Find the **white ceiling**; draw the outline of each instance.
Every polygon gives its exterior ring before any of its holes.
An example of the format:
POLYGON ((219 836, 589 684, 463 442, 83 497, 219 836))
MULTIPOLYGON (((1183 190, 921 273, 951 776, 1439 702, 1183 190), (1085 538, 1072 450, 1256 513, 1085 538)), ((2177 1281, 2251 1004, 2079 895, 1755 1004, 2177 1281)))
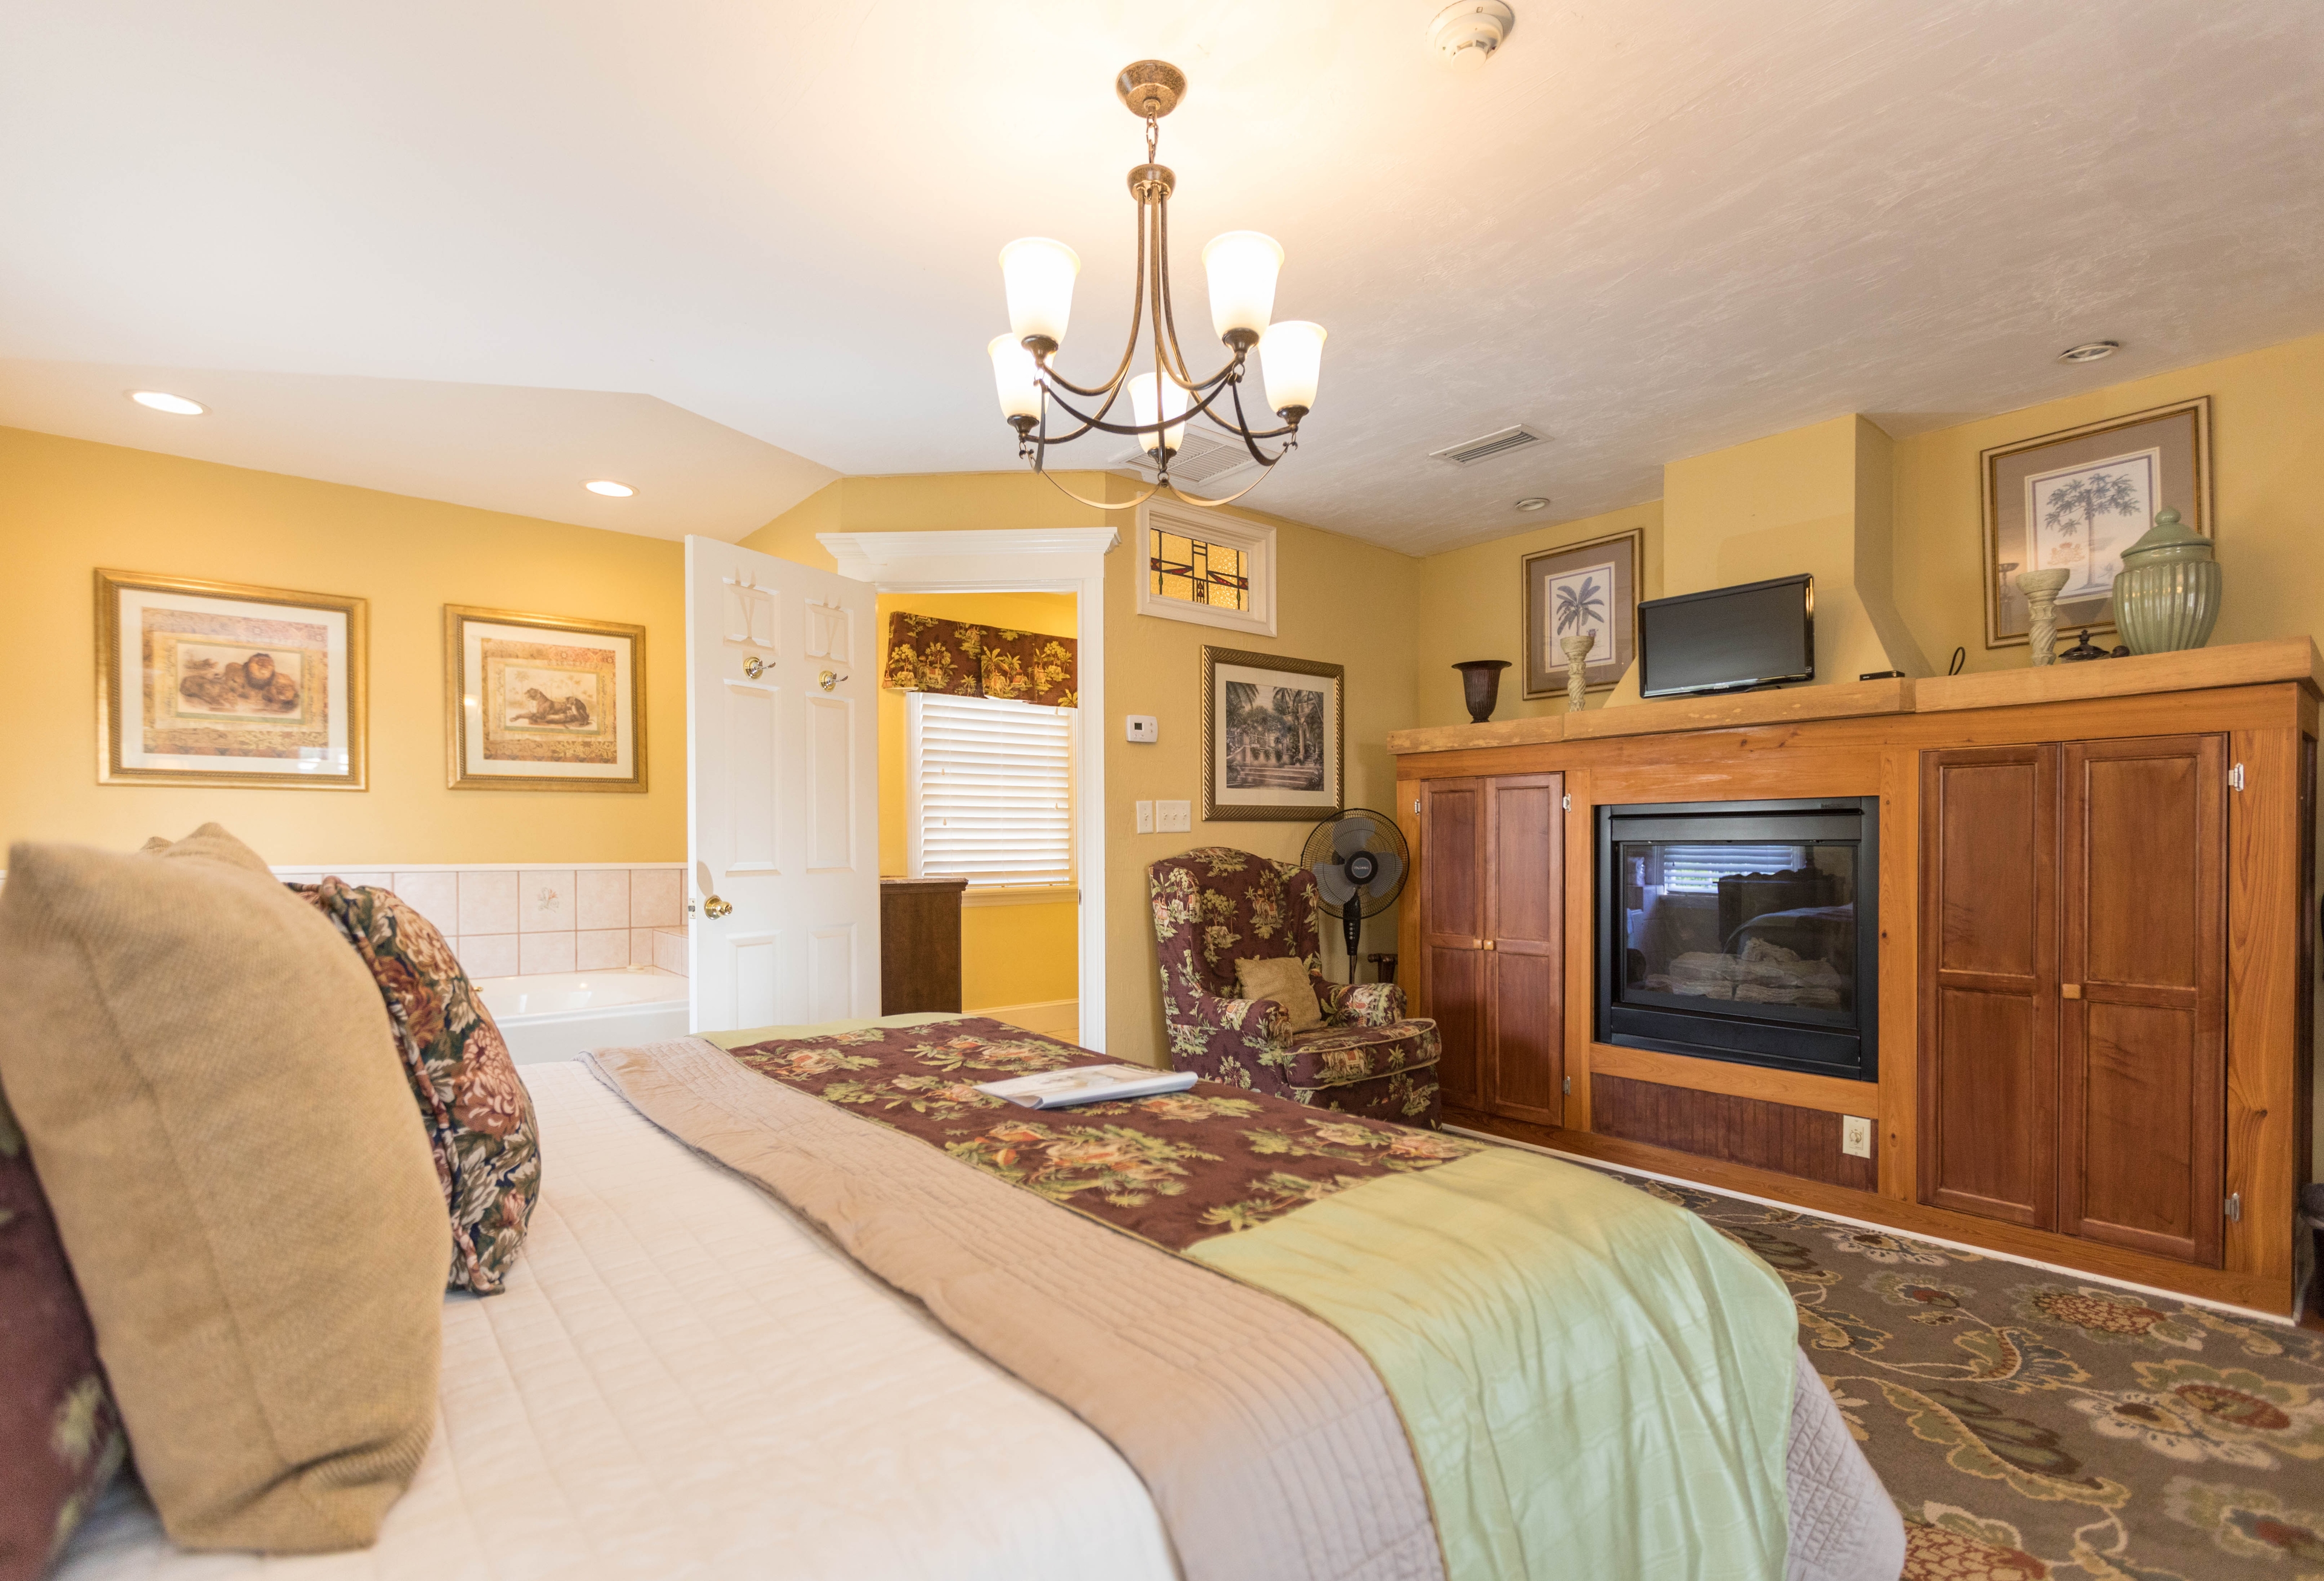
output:
POLYGON ((1418 553, 1523 529, 1516 497, 1546 493, 1559 520, 1653 496, 1663 461, 1856 409, 1902 433, 2324 329, 2324 5, 2260 0, 1635 0, 1596 5, 1520 0, 1510 42, 1480 70, 1449 69, 1424 43, 1435 0, 660 1, 319 6, 290 1, 10 0, 0 100, 0 421, 600 525, 738 535, 840 474, 991 468, 1013 465, 982 348, 1006 324, 993 254, 1015 235, 1057 235, 1085 259, 1065 367, 1085 378, 1110 366, 1126 321, 1138 127, 1110 91, 1114 69, 1147 53, 1175 60, 1193 86, 1164 131, 1188 337, 1201 339, 1200 242, 1225 228, 1267 229, 1288 252, 1277 310, 1330 327, 1323 393, 1301 451, 1250 503, 1418 553), (1464 472, 1427 451, 1523 420, 1554 443, 1464 472), (121 389, 162 379, 217 411, 180 421, 129 407, 121 389), (2092 368, 2059 366, 2055 351, 2101 336, 2128 349, 2092 368), (577 483, 609 473, 638 485, 635 501, 597 502, 577 483))

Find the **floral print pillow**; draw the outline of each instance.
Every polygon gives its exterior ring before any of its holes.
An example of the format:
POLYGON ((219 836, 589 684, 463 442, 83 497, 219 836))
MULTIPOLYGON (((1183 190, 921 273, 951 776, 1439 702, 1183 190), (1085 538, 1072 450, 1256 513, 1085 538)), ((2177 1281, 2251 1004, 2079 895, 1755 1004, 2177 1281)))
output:
POLYGON ((290 886, 334 923, 364 959, 383 994, 430 1143, 451 1218, 454 1248, 447 1283, 483 1294, 497 1293, 518 1256, 538 1193, 540 1168, 538 1129, 530 1099, 499 1031, 437 928, 388 891, 348 885, 334 876, 315 886, 290 886))
POLYGON ((4 1100, 0 1100, 0 1581, 27 1581, 42 1575, 112 1478, 124 1456, 125 1438, 97 1355, 94 1334, 20 1131, 4 1100))

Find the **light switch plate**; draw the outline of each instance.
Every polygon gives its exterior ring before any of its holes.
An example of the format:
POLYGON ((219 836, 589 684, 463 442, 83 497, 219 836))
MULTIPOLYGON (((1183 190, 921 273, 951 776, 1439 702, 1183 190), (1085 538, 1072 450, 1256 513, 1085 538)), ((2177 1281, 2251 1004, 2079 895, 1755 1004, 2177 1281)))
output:
POLYGON ((1151 800, 1137 800, 1135 804, 1135 832, 1141 834, 1154 834, 1156 826, 1154 804, 1151 800))
POLYGON ((1130 715, 1125 717, 1125 735, 1128 742, 1135 744, 1153 744, 1158 742, 1158 717, 1152 716, 1130 715))
POLYGON ((1158 832, 1191 832, 1191 805, 1188 800, 1158 800, 1155 803, 1156 827, 1158 832))
POLYGON ((1872 1155, 1872 1121, 1867 1117, 1843 1115, 1841 1148, 1844 1154, 1869 1159, 1872 1155))

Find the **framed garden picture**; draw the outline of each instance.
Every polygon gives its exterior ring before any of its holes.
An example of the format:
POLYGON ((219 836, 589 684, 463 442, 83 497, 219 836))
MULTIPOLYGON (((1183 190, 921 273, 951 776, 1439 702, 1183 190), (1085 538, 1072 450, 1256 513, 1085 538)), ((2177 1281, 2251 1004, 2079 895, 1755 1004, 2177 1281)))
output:
POLYGON ((1522 560, 1524 624, 1523 697, 1530 699, 1566 695, 1566 658, 1561 643, 1565 636, 1589 632, 1594 638, 1585 666, 1586 686, 1592 690, 1611 689, 1634 661, 1643 529, 1526 555, 1522 560))
POLYGON ((366 788, 364 713, 368 602, 358 598, 171 576, 98 569, 96 575, 99 782, 353 790, 366 788))
POLYGON ((642 792, 646 790, 643 626, 447 605, 445 612, 448 783, 455 789, 556 790, 642 792))
POLYGON ((1213 820, 1312 820, 1337 812, 1343 803, 1343 666, 1204 645, 1202 650, 1204 818, 1213 820))
POLYGON ((2057 601, 2059 631, 2112 631, 2111 587, 2124 551, 2150 528, 2158 511, 2173 508, 2190 528, 2211 535, 2210 398, 2206 396, 1987 449, 1981 454, 1987 648, 2026 643, 2031 610, 2015 578, 2024 570, 2064 568, 2071 573, 2057 601))

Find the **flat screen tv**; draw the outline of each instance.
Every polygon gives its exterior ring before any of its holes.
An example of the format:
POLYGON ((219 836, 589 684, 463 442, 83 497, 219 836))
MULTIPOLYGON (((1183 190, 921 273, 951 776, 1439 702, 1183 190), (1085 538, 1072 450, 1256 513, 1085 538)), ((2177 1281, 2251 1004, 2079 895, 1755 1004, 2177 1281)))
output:
POLYGON ((1804 574, 1642 602, 1637 611, 1642 697, 1652 698, 1716 693, 1814 679, 1812 577, 1804 574))

